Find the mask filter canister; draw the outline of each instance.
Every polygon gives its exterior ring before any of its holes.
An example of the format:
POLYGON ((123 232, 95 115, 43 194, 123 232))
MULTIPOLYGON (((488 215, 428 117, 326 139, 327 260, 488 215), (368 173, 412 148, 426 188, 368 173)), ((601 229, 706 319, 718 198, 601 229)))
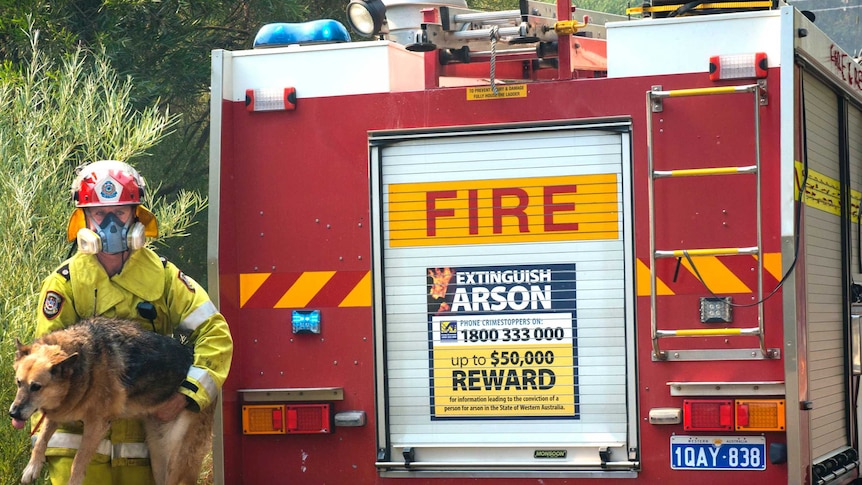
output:
POLYGON ((101 240, 96 233, 89 229, 82 228, 77 231, 77 241, 78 251, 85 254, 98 254, 101 250, 101 240))

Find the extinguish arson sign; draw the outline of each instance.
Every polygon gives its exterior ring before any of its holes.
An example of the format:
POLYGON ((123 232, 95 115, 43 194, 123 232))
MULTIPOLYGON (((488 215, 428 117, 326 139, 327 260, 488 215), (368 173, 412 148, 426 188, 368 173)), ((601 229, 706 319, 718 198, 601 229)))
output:
POLYGON ((428 293, 428 310, 433 388, 431 393, 432 419, 459 418, 578 418, 576 310, 576 273, 574 264, 547 264, 542 265, 484 266, 451 268, 437 267, 427 269, 428 293))

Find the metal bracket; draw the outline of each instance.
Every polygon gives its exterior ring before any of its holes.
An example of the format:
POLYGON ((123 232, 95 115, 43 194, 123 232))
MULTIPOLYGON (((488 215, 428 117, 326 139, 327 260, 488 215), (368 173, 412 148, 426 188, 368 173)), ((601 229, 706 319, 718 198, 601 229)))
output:
MULTIPOLYGON (((650 96, 650 100, 651 104, 650 106, 651 112, 655 113, 659 113, 663 111, 663 103, 662 98, 650 96)), ((661 85, 653 85, 651 88, 651 92, 657 92, 663 90, 661 85)))
POLYGON ((237 391, 241 397, 243 403, 287 402, 310 401, 342 401, 344 398, 344 392, 342 387, 330 387, 328 388, 294 388, 240 389, 237 391))
POLYGON ((717 381, 689 382, 676 381, 667 383, 671 396, 701 397, 708 396, 784 396, 786 392, 785 382, 781 381, 759 381, 739 382, 717 381))
POLYGON ((757 93, 758 101, 760 106, 768 106, 767 85, 767 79, 759 79, 757 82, 757 93))
POLYGON ((402 455, 404 459, 404 466, 410 468, 411 463, 415 461, 415 449, 412 447, 405 447, 402 451, 402 455))
POLYGON ((606 469, 608 461, 610 461, 611 455, 609 448, 605 446, 599 448, 599 455, 601 462, 601 467, 606 469))
POLYGON ((776 348, 766 349, 765 353, 758 348, 753 348, 749 349, 712 349, 690 350, 675 350, 661 351, 658 356, 654 351, 652 354, 652 361, 712 361, 735 360, 767 360, 780 358, 780 349, 776 348))

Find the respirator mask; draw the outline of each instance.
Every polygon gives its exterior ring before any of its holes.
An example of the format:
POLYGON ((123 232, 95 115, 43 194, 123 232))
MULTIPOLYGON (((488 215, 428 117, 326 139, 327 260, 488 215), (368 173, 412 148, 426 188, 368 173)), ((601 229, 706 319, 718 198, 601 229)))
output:
POLYGON ((79 229, 77 234, 78 250, 86 254, 95 254, 102 252, 109 254, 121 253, 127 250, 136 250, 144 246, 145 240, 145 227, 139 222, 135 221, 132 216, 125 225, 114 213, 108 213, 98 225, 94 224, 95 230, 85 228, 79 229))

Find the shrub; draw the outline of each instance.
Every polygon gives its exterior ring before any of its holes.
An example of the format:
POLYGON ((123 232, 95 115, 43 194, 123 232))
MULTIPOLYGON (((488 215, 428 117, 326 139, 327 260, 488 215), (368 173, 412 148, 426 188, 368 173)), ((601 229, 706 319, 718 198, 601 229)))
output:
MULTIPOLYGON (((66 239, 66 225, 71 211, 70 186, 76 167, 84 163, 102 159, 124 160, 133 165, 163 138, 178 120, 167 111, 153 107, 142 111, 132 110, 130 101, 131 79, 120 79, 103 54, 76 50, 54 63, 38 50, 38 32, 31 35, 32 56, 20 69, 7 63, 0 66, 0 241, 0 345, 0 376, 2 401, 7 407, 14 398, 15 390, 12 366, 16 337, 27 343, 32 339, 34 330, 33 316, 38 309, 37 299, 41 281, 67 257, 72 249, 66 239)), ((148 199, 159 219, 162 239, 183 236, 195 214, 205 207, 206 200, 197 193, 183 192, 171 202, 154 195, 151 189, 148 199)), ((30 447, 28 434, 7 425, 0 427, 0 484, 17 484, 28 459, 30 447)), ((159 184, 148 181, 150 189, 159 184)))

